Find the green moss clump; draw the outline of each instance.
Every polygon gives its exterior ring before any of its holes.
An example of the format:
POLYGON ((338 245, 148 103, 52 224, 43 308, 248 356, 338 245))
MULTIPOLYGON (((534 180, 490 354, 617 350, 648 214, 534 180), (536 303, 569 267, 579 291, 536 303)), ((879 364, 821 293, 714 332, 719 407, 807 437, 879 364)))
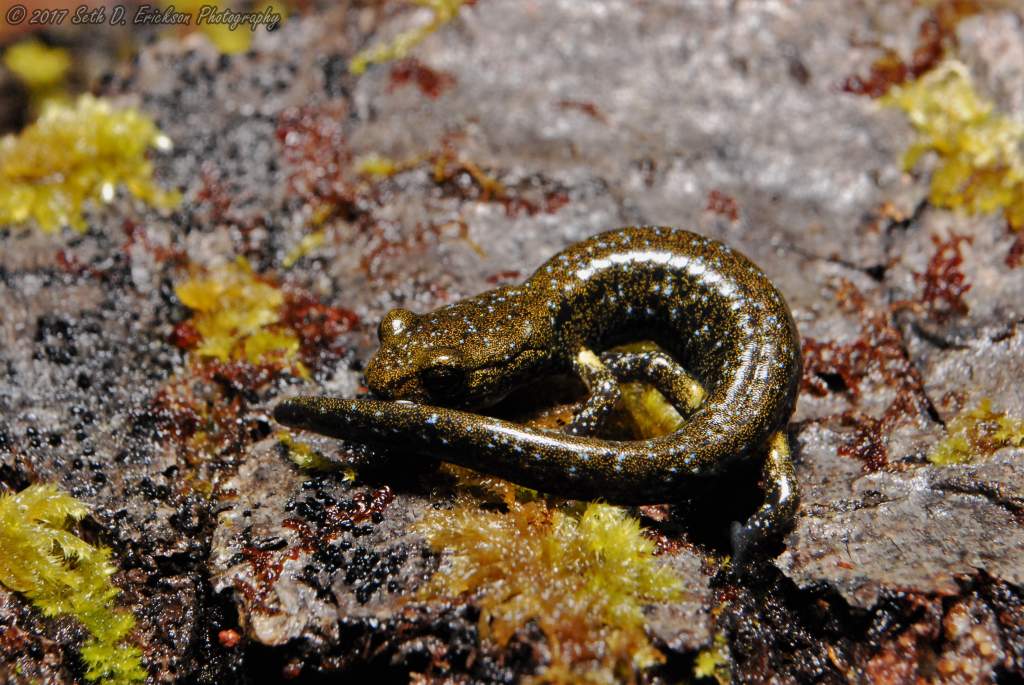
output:
POLYGON ((1024 227, 1024 158, 1021 153, 1024 142, 1024 124, 997 112, 994 105, 976 92, 966 66, 951 59, 910 84, 893 88, 881 101, 904 110, 918 134, 918 139, 904 154, 904 165, 909 171, 927 153, 936 153, 939 163, 931 181, 929 201, 937 207, 961 208, 971 213, 984 213, 1001 210, 1011 228, 1017 231, 1024 227))
POLYGON ((369 65, 382 63, 406 57, 410 51, 433 33, 456 17, 462 5, 471 4, 476 0, 413 0, 414 4, 430 9, 433 13, 433 18, 426 24, 399 34, 390 42, 374 46, 357 54, 349 63, 349 69, 352 74, 359 75, 365 72, 369 65))
POLYGON ((290 269, 303 258, 324 244, 326 240, 326 234, 325 230, 321 229, 308 234, 303 237, 295 247, 293 247, 281 262, 282 267, 286 269, 290 269))
POLYGON ((721 685, 728 685, 731 681, 731 674, 728 644, 724 634, 719 633, 715 635, 712 645, 698 653, 694 663, 693 670, 694 676, 698 678, 713 678, 721 685))
POLYGON ((391 158, 374 153, 370 153, 356 160, 355 167, 358 174, 368 177, 378 179, 389 178, 409 167, 408 163, 401 162, 391 158))
POLYGON ((633 680, 638 671, 661 662, 664 658, 650 643, 644 631, 643 605, 680 598, 682 579, 654 558, 654 543, 642 534, 638 521, 616 507, 592 502, 578 515, 535 502, 512 505, 507 514, 466 506, 430 514, 420 526, 433 549, 445 552, 445 562, 423 592, 427 598, 455 599, 473 594, 481 610, 480 635, 504 647, 517 632, 533 621, 546 636, 551 659, 536 681, 548 683, 609 683, 633 680))
POLYGON ((107 202, 113 199, 116 187, 122 186, 137 198, 157 207, 174 207, 180 199, 178 193, 161 190, 152 180, 153 168, 146 155, 149 148, 170 149, 170 141, 148 117, 132 109, 114 109, 107 102, 85 95, 73 105, 51 104, 38 119, 19 134, 0 137, 0 224, 22 224, 33 220, 44 232, 56 232, 65 225, 84 233, 86 225, 82 212, 86 201, 107 202))
POLYGON ((0 61, 24 84, 29 96, 29 113, 31 118, 35 118, 49 103, 63 103, 69 100, 66 85, 67 76, 70 70, 72 62, 69 52, 63 48, 47 46, 36 38, 29 38, 15 43, 4 50, 0 61))
POLYGON ((296 359, 300 349, 300 342, 296 334, 282 323, 285 296, 281 289, 254 272, 248 261, 240 257, 235 261, 181 283, 174 289, 178 299, 195 313, 191 324, 202 340, 194 350, 199 357, 215 358, 221 361, 246 361, 251 364, 276 363, 284 367, 292 364, 300 375, 306 375, 306 370, 296 359))
POLYGON ((148 675, 141 663, 141 650, 123 643, 135 624, 131 612, 114 608, 114 600, 119 591, 109 579, 116 570, 110 559, 110 549, 94 547, 67 530, 68 524, 81 519, 89 512, 85 505, 51 485, 33 485, 16 494, 0 496, 0 584, 23 594, 46 616, 69 615, 77 619, 91 634, 81 648, 81 655, 87 667, 86 678, 110 685, 120 685, 144 681, 148 675))
MULTIPOLYGON (((453 510, 432 512, 418 525, 432 548, 444 554, 442 566, 421 593, 425 600, 456 600, 471 596, 481 611, 479 629, 481 637, 503 648, 531 622, 545 634, 549 654, 546 665, 529 683, 615 683, 639 681, 642 671, 663 661, 663 655, 649 642, 644 627, 644 605, 678 600, 683 594, 683 578, 654 557, 655 545, 624 509, 599 503, 567 503, 556 507, 532 490, 448 464, 444 466, 462 492, 453 510), (476 498, 504 505, 508 512, 481 509, 476 498)), ((644 383, 623 384, 623 411, 618 412, 623 429, 645 438, 677 429, 683 418, 662 394, 644 383)), ((646 341, 615 349, 635 352, 661 349, 646 341)), ((591 353, 581 355, 580 363, 600 365, 601 360, 591 353)), ((703 388, 694 380, 694 407, 703 399, 703 388)), ((727 672, 727 662, 718 672, 727 672)))
POLYGON ((935 465, 945 465, 969 463, 979 458, 989 456, 998 450, 1007 447, 1024 447, 1024 419, 1009 416, 1005 413, 993 411, 989 398, 983 398, 975 408, 959 414, 948 424, 946 437, 934 446, 927 457, 935 465))
POLYGON ((542 496, 537 491, 494 476, 489 475, 464 467, 449 463, 442 463, 438 470, 452 479, 458 503, 468 505, 497 504, 512 508, 518 503, 533 501, 542 496))
MULTIPOLYGON (((229 23, 211 23, 207 20, 200 24, 196 22, 202 7, 212 5, 217 13, 226 9, 237 10, 239 3, 227 2, 211 2, 211 0, 161 0, 160 6, 192 15, 193 20, 186 30, 197 30, 203 33, 216 49, 223 54, 235 55, 242 54, 251 49, 255 31, 248 23, 242 23, 234 27, 229 23)), ((249 10, 256 13, 271 12, 278 14, 284 19, 288 16, 287 8, 288 2, 268 2, 266 3, 253 3, 249 10)))
POLYGON ((305 471, 312 471, 331 472, 341 470, 342 465, 329 459, 307 443, 295 439, 286 431, 279 431, 275 436, 289 460, 299 468, 305 471))
POLYGON ((42 91, 57 87, 63 82, 71 65, 71 57, 66 49, 47 46, 37 39, 32 38, 13 44, 4 51, 2 61, 18 78, 31 91, 42 91))

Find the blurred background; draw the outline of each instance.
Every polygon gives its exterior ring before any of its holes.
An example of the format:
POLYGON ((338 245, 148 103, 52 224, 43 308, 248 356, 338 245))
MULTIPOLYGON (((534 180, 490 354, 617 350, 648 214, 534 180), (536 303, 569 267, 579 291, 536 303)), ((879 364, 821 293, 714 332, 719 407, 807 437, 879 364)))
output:
POLYGON ((133 57, 141 46, 168 36, 182 37, 198 32, 222 54, 240 54, 249 50, 254 32, 244 27, 234 31, 227 25, 211 23, 174 25, 157 21, 157 13, 169 10, 196 15, 202 6, 245 12, 270 10, 285 19, 291 14, 310 10, 312 3, 302 0, 283 2, 248 2, 214 3, 197 0, 160 0, 156 3, 126 2, 89 2, 25 0, 1 2, 0 30, 0 134, 18 130, 37 116, 47 101, 67 101, 76 94, 95 90, 133 57), (147 15, 152 23, 141 20, 147 15))

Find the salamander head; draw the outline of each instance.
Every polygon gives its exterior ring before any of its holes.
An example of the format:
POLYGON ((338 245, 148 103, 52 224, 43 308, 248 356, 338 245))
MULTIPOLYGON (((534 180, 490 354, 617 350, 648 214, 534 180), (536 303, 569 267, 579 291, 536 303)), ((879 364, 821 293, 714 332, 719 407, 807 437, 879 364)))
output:
POLYGON ((442 308, 428 314, 418 315, 404 309, 392 309, 380 323, 378 331, 381 346, 366 368, 367 384, 376 395, 391 399, 405 399, 445 406, 481 406, 496 401, 536 373, 548 358, 551 346, 524 310, 525 302, 508 296, 504 287, 442 308))

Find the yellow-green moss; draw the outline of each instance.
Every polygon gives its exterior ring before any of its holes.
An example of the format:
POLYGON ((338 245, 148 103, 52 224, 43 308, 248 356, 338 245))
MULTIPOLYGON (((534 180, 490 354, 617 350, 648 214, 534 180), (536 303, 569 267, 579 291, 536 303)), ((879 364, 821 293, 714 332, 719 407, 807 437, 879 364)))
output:
MULTIPOLYGON (((431 512, 419 526, 432 548, 445 554, 443 564, 423 592, 424 599, 458 599, 470 596, 481 610, 480 635, 502 648, 531 621, 545 633, 549 654, 547 665, 532 681, 547 683, 612 683, 636 681, 639 672, 663 659, 646 637, 642 608, 647 604, 677 600, 682 594, 682 578, 654 558, 654 543, 643 535, 639 522, 622 509, 599 503, 554 505, 530 491, 503 480, 445 464, 462 493, 454 510, 431 512), (476 498, 506 506, 507 513, 481 509, 476 498)), ((673 431, 683 419, 658 391, 643 384, 627 384, 620 418, 631 424, 622 428, 644 438, 673 431)), ((660 349, 651 342, 616 348, 626 352, 660 349)), ((580 358, 581 363, 601 365, 600 359, 591 353, 580 358)), ((697 384, 694 401, 699 404, 703 391, 697 384)))
POLYGON ((33 113, 37 113, 46 101, 67 97, 63 86, 71 64, 71 57, 64 48, 51 47, 32 37, 13 44, 4 51, 2 60, 4 64, 24 85, 30 95, 33 113))
POLYGON ((153 168, 146 156, 148 148, 169 149, 170 142, 148 117, 132 109, 115 109, 106 102, 86 95, 70 106, 56 104, 47 107, 39 119, 17 135, 9 135, 0 139, 0 224, 23 224, 32 220, 45 232, 54 232, 67 225, 82 232, 87 228, 81 212, 86 201, 110 202, 118 186, 126 188, 134 196, 154 206, 171 207, 179 201, 178 193, 161 190, 152 180, 153 168))
MULTIPOLYGON (((462 156, 452 148, 447 146, 439 152, 417 155, 401 160, 370 153, 359 158, 355 164, 356 171, 362 176, 372 180, 378 181, 415 168, 421 164, 426 163, 430 165, 435 183, 441 184, 452 180, 455 175, 464 172, 472 178, 479 190, 479 200, 484 201, 499 201, 507 197, 506 189, 498 179, 486 172, 474 162, 462 156)), ((474 250, 482 256, 486 253, 477 245, 463 236, 474 250)))
MULTIPOLYGON (((166 8, 173 7, 176 11, 190 13, 193 18, 192 27, 204 34, 219 52, 225 54, 241 54, 247 52, 251 47, 254 32, 248 24, 241 24, 232 29, 230 24, 210 23, 206 20, 201 24, 194 23, 203 6, 213 5, 218 13, 226 8, 238 10, 238 3, 212 2, 208 0, 163 0, 161 4, 166 8)), ((255 6, 249 11, 260 13, 268 10, 280 15, 283 19, 288 15, 284 3, 276 2, 255 6)))
MULTIPOLYGON (((294 331, 282 325, 281 311, 285 297, 279 288, 258 277, 244 258, 239 259, 205 275, 192 278, 177 286, 176 293, 180 301, 195 312, 191 324, 202 338, 194 353, 200 356, 216 358, 222 361, 234 360, 252 363, 272 362, 292 362, 299 352, 300 342, 294 331)), ((295 366, 301 370, 301 362, 295 361, 295 366)))
POLYGON ((693 670, 694 676, 698 678, 713 678, 722 685, 728 685, 731 681, 731 673, 728 646, 725 636, 720 633, 715 635, 712 645, 698 653, 694 663, 693 670))
POLYGON ((124 643, 135 623, 131 612, 114 608, 114 600, 119 591, 109 579, 116 570, 111 562, 109 549, 92 546, 67 530, 70 523, 81 519, 89 512, 85 505, 51 485, 33 485, 16 494, 0 496, 0 584, 23 594, 46 616, 69 615, 77 619, 91 634, 80 650, 87 668, 86 677, 106 684, 117 685, 144 681, 148 674, 142 666, 140 649, 124 643))
POLYGON ((326 232, 322 229, 305 235, 300 241, 285 257, 282 261, 282 267, 287 269, 293 266, 304 257, 324 244, 326 239, 326 232))
POLYGON ((934 446, 927 457, 933 463, 939 465, 962 464, 986 457, 1003 448, 1024 446, 1024 419, 1009 416, 1005 413, 993 411, 989 398, 983 398, 976 407, 957 415, 947 426, 946 437, 934 446))
POLYGON ((48 106, 68 103, 70 99, 66 85, 67 76, 71 66, 71 57, 66 49, 48 46, 35 38, 27 38, 11 45, 3 53, 2 62, 26 88, 28 96, 28 112, 30 120, 34 120, 48 106))
POLYGON ((348 482, 355 482, 357 475, 356 470, 352 467, 331 460, 307 443, 297 440, 286 431, 279 431, 275 436, 290 460, 299 468, 305 471, 330 472, 340 472, 342 480, 348 482))
POLYGON ((414 4, 431 10, 433 14, 431 21, 419 27, 403 32, 387 43, 379 44, 358 53, 349 63, 350 72, 357 75, 364 73, 369 65, 382 63, 406 57, 410 51, 434 32, 456 17, 462 6, 472 1, 470 0, 411 0, 414 4))
POLYGON ((380 155, 376 153, 371 153, 361 157, 356 160, 355 165, 356 172, 363 176, 375 178, 387 178, 392 176, 406 168, 404 164, 391 158, 380 155))
POLYGON ((331 471, 338 470, 339 464, 328 459, 317 451, 310 444, 294 439, 288 431, 279 431, 276 435, 278 442, 286 451, 288 457, 295 465, 304 470, 321 471, 331 471))
POLYGON ((642 534, 639 523, 619 508, 597 503, 588 504, 580 516, 541 503, 513 504, 507 514, 465 506, 430 513, 420 526, 433 549, 445 552, 444 562, 423 593, 426 597, 456 599, 471 595, 481 610, 480 635, 502 647, 531 621, 545 634, 551 659, 536 681, 550 683, 590 682, 609 683, 632 679, 637 672, 664 659, 646 638, 642 609, 645 604, 676 600, 682 593, 682 580, 653 556, 654 544, 642 534))
POLYGON ((449 463, 444 463, 439 466, 440 471, 451 477, 460 502, 464 504, 477 504, 481 503, 502 504, 508 507, 514 506, 517 502, 521 503, 535 500, 540 496, 537 491, 494 476, 481 473, 468 468, 449 463))
POLYGON ((940 207, 961 208, 971 213, 985 213, 1000 210, 1014 230, 1024 227, 1024 158, 1021 153, 1024 142, 1024 124, 997 112, 994 105, 976 92, 966 66, 951 59, 912 83, 893 88, 881 101, 905 110, 919 137, 904 155, 904 166, 913 169, 926 153, 936 153, 939 164, 932 177, 929 202, 940 207))

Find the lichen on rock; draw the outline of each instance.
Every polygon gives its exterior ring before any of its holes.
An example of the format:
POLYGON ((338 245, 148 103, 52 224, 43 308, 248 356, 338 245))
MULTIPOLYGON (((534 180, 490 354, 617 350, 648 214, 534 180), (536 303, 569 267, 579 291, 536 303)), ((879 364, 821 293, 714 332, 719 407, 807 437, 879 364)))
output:
POLYGON ((947 426, 947 436, 934 446, 928 455, 928 460, 937 465, 963 464, 987 457, 1002 448, 1024 446, 1024 419, 1009 416, 1004 412, 993 411, 990 398, 982 398, 976 407, 958 414, 947 426))

